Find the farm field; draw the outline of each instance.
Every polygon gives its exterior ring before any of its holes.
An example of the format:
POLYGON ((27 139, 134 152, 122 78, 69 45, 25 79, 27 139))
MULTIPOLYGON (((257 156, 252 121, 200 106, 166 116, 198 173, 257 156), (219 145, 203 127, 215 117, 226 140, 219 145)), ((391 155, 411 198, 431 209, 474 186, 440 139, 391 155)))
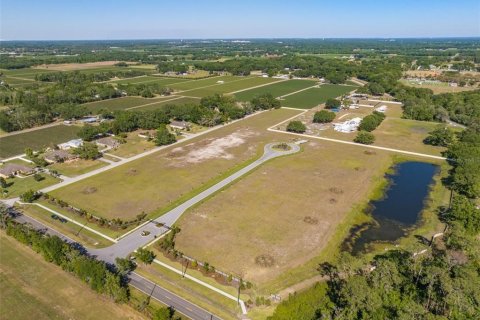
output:
POLYGON ((311 80, 286 80, 266 86, 249 90, 243 91, 235 94, 236 98, 241 101, 248 101, 259 94, 270 93, 275 97, 279 97, 299 90, 314 86, 318 82, 311 80))
POLYGON ((123 97, 121 98, 117 98, 104 100, 82 104, 85 106, 92 112, 97 112, 104 109, 111 111, 120 110, 124 110, 133 107, 145 104, 152 103, 168 98, 168 97, 145 98, 141 97, 123 97))
POLYGON ((215 94, 216 93, 223 94, 232 92, 270 83, 278 82, 279 79, 266 78, 258 77, 237 77, 237 79, 232 81, 221 84, 216 84, 206 88, 202 88, 198 89, 185 91, 180 94, 187 96, 203 97, 215 94))
POLYGON ((25 68, 21 69, 0 69, 0 72, 4 74, 6 76, 10 76, 14 77, 25 78, 34 80, 36 74, 46 73, 51 72, 55 72, 52 70, 45 70, 30 68, 25 68))
POLYGON ((57 319, 127 319, 134 320, 145 319, 142 315, 125 305, 116 304, 109 299, 93 292, 87 285, 60 268, 48 262, 44 261, 42 257, 31 249, 9 237, 2 231, 0 235, 0 259, 2 263, 0 267, 0 282, 2 289, 2 305, 0 312, 0 319, 34 319, 38 320, 57 319))
POLYGON ((323 103, 330 98, 335 98, 347 93, 357 88, 352 86, 338 85, 325 84, 317 88, 313 88, 288 96, 282 99, 282 106, 296 108, 304 109, 308 109, 319 105, 323 103))
POLYGON ((169 104, 174 105, 178 105, 190 103, 198 104, 201 100, 198 98, 191 97, 175 96, 169 96, 161 100, 157 103, 150 104, 143 106, 138 106, 129 108, 128 110, 137 111, 155 110, 169 104))
POLYGON ((50 174, 41 173, 40 175, 45 179, 40 181, 36 181, 32 176, 34 175, 23 178, 13 177, 15 178, 7 178, 6 180, 7 184, 12 184, 6 189, 8 192, 4 198, 12 198, 16 197, 25 192, 29 190, 33 190, 36 191, 46 187, 60 182, 60 180, 49 175, 50 174))
POLYGON ((88 160, 79 159, 70 162, 58 163, 53 164, 48 167, 51 170, 55 170, 64 175, 70 177, 74 177, 85 173, 102 167, 108 165, 104 162, 99 160, 88 160))
POLYGON ((268 127, 283 120, 298 114, 298 110, 278 109, 259 114, 216 130, 189 141, 172 146, 156 153, 135 161, 70 185, 52 192, 52 195, 96 215, 108 218, 116 218, 129 219, 143 212, 148 213, 150 217, 161 215, 163 209, 182 199, 186 200, 201 189, 210 186, 215 179, 219 179, 233 171, 237 171, 239 167, 259 156, 265 143, 280 139, 284 136, 266 131, 268 127), (95 188, 95 192, 85 192, 85 190, 95 188))
MULTIPOLYGON (((251 282, 264 294, 273 292, 263 290, 274 286, 276 291, 283 286, 288 286, 290 281, 299 281, 314 275, 316 262, 310 262, 322 253, 339 226, 350 211, 368 200, 370 190, 381 181, 385 171, 392 162, 391 154, 385 152, 365 153, 365 149, 328 142, 312 140, 304 145, 301 153, 272 160, 224 190, 184 214, 178 223, 181 231, 176 238, 176 249, 200 261, 206 261, 220 270, 238 275, 251 282), (291 279, 287 281, 279 281, 275 280, 283 275, 291 279)), ((354 215, 362 214, 359 209, 354 215)), ((284 135, 284 140, 290 139, 284 135)))
POLYGON ((137 84, 146 83, 151 84, 155 83, 164 86, 169 86, 170 84, 179 83, 183 82, 188 80, 173 78, 165 78, 153 76, 146 76, 142 77, 138 77, 127 79, 117 80, 111 83, 124 84, 137 84))
POLYGON ((460 86, 455 87, 449 86, 448 83, 428 84, 425 83, 421 84, 417 84, 417 83, 406 80, 399 80, 406 85, 417 88, 423 88, 432 90, 434 94, 449 93, 454 93, 459 92, 476 90, 480 89, 477 85, 477 87, 468 86, 470 87, 458 87, 460 86))
POLYGON ((0 158, 6 158, 25 153, 24 152, 25 148, 30 148, 33 150, 38 150, 51 145, 52 144, 57 144, 62 143, 77 137, 77 133, 81 127, 75 126, 56 125, 56 126, 49 127, 42 129, 0 137, 0 158))
POLYGON ((216 76, 214 77, 206 78, 195 80, 190 80, 173 84, 169 86, 178 91, 182 91, 195 89, 208 86, 215 85, 216 85, 218 81, 223 81, 226 83, 237 80, 242 79, 247 77, 224 76, 216 76))

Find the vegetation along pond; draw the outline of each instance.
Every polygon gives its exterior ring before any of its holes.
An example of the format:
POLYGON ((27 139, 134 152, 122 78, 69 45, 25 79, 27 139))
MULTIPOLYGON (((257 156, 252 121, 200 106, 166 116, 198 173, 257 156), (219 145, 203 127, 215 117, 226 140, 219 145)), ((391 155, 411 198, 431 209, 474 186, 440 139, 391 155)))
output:
POLYGON ((393 173, 386 176, 389 181, 386 191, 381 199, 370 202, 368 210, 372 216, 373 222, 353 227, 350 232, 350 236, 346 239, 343 245, 343 249, 349 251, 354 255, 364 252, 369 244, 377 241, 388 242, 394 241, 405 235, 408 230, 415 226, 425 205, 434 176, 439 170, 438 166, 429 163, 419 162, 403 162, 395 165, 393 173))

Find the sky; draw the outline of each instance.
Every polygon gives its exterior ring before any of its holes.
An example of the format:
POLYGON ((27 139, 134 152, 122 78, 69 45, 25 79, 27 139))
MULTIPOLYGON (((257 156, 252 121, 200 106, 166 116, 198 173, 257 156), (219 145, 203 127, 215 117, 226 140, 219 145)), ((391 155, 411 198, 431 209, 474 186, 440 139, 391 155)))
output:
POLYGON ((267 38, 357 38, 448 37, 480 37, 480 0, 289 0, 239 0, 235 1, 217 0, 80 0, 0 0, 0 40, 87 40, 120 39, 267 38))

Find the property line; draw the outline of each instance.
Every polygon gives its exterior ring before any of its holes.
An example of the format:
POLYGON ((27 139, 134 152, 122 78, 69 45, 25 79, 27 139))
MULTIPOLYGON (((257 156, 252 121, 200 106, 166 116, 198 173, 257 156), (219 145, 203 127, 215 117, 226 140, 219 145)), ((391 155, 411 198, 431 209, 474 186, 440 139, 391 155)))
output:
MULTIPOLYGON (((234 296, 215 287, 196 278, 190 275, 182 272, 175 268, 156 259, 154 259, 154 262, 162 266, 163 267, 168 269, 180 275, 182 275, 186 278, 211 290, 220 294, 229 299, 236 301, 239 300, 234 296)), ((247 313, 246 307, 244 301, 240 299, 239 301, 242 312, 245 316, 247 313)))
MULTIPOLYGON (((273 129, 271 128, 266 129, 269 131, 286 134, 294 135, 303 137, 316 139, 352 145, 360 147, 369 148, 380 150, 388 151, 405 154, 435 159, 440 160, 445 160, 448 159, 444 157, 431 155, 427 154, 419 153, 403 150, 377 146, 361 144, 353 142, 336 139, 321 137, 304 134, 289 132, 281 130, 273 129)), ((277 126, 282 123, 275 125, 277 126)))
POLYGON ((233 94, 237 93, 254 89, 262 87, 267 86, 278 83, 285 81, 287 81, 286 78, 285 80, 281 80, 275 81, 268 83, 263 84, 252 87, 247 88, 231 92, 226 93, 228 94, 233 94))
POLYGON ((115 243, 118 241, 104 234, 76 221, 62 214, 43 205, 38 203, 25 203, 21 201, 17 202, 23 205, 35 205, 44 209, 45 210, 57 215, 77 225, 94 233, 106 239, 115 243))
POLYGON ((317 84, 316 85, 302 89, 286 94, 278 97, 276 98, 282 99, 288 96, 293 95, 297 93, 301 93, 300 92, 308 90, 314 88, 319 88, 320 86, 321 85, 317 84))

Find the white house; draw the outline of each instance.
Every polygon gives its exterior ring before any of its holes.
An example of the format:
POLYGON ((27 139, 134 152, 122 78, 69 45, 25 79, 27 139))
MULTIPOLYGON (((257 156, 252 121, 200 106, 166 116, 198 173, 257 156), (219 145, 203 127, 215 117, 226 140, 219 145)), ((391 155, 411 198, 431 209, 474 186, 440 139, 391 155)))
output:
POLYGON ((59 149, 64 150, 68 150, 74 148, 78 148, 82 146, 83 144, 83 140, 81 139, 74 139, 67 142, 63 143, 62 143, 58 145, 59 149))
POLYGON ((334 130, 339 132, 348 133, 356 131, 362 120, 361 118, 357 117, 352 119, 341 123, 333 123, 334 129, 334 130))

